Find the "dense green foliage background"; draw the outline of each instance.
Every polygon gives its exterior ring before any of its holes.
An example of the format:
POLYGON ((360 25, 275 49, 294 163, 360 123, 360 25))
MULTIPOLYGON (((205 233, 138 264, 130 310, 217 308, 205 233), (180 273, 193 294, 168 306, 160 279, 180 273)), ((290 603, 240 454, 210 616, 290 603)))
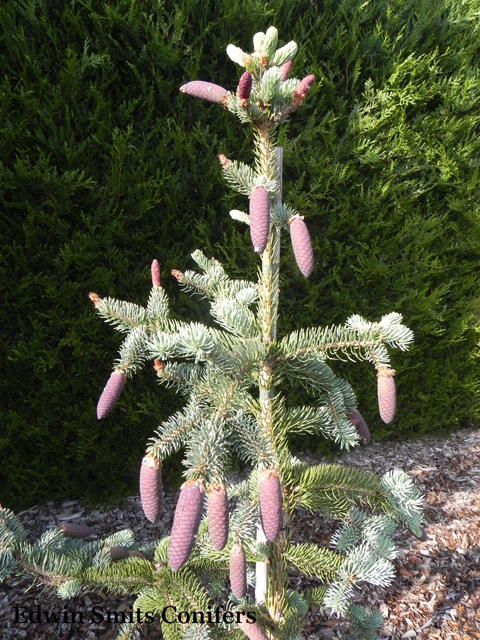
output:
POLYGON ((362 412, 376 437, 413 437, 479 423, 480 227, 479 191, 480 77, 479 0, 391 0, 259 1, 253 0, 78 1, 24 0, 7 3, 0 13, 0 203, 2 246, 2 425, 0 431, 0 502, 16 509, 44 499, 86 496, 93 500, 114 499, 136 491, 139 465, 147 440, 157 425, 182 403, 169 390, 157 390, 153 370, 142 371, 126 388, 115 410, 103 422, 95 419, 95 405, 112 367, 121 337, 98 318, 87 296, 90 291, 144 304, 150 290, 150 260, 158 257, 175 315, 205 322, 207 307, 181 293, 169 270, 193 268, 189 254, 197 247, 221 260, 232 275, 255 278, 258 257, 252 251, 248 230, 228 217, 229 208, 247 209, 247 201, 224 185, 216 154, 251 162, 251 134, 222 109, 178 93, 179 86, 190 79, 204 79, 234 90, 241 71, 224 53, 230 41, 250 52, 252 34, 274 24, 282 43, 294 38, 300 48, 291 73, 298 78, 313 72, 317 79, 304 105, 280 134, 284 152, 284 200, 304 214, 314 243, 317 266, 308 282, 297 272, 287 236, 284 243, 279 334, 304 326, 342 322, 354 312, 374 320, 391 311, 401 312, 417 338, 412 351, 393 355, 399 401, 396 419, 388 426, 381 424, 377 411, 375 373, 368 364, 342 364, 337 369, 354 384, 362 412))

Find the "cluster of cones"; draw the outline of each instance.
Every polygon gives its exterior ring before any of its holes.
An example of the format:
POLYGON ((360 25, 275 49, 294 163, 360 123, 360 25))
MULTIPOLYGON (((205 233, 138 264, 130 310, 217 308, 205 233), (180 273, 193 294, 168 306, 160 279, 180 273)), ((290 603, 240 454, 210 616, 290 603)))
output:
MULTIPOLYGON (((221 551, 227 543, 229 531, 229 510, 228 499, 225 485, 211 484, 206 492, 202 480, 190 479, 182 485, 174 516, 169 549, 169 563, 172 570, 177 571, 186 563, 193 547, 203 513, 205 493, 207 493, 207 515, 210 540, 215 550, 221 551)), ((282 525, 282 496, 279 476, 275 469, 260 471, 259 484, 259 494, 261 525, 268 541, 276 541, 282 525)), ((157 522, 161 514, 162 504, 162 491, 161 464, 152 456, 147 454, 142 461, 140 476, 140 494, 143 511, 149 521, 157 522)), ((232 547, 230 558, 230 573, 233 593, 238 598, 244 597, 246 588, 246 569, 245 552, 241 543, 237 542, 232 547)))

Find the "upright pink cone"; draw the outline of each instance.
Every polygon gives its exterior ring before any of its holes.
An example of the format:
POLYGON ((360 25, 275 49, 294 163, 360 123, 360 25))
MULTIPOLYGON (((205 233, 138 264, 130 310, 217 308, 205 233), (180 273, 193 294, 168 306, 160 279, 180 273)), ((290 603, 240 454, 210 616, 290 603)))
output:
POLYGON ((281 66, 281 82, 284 82, 287 78, 290 71, 292 65, 292 61, 290 60, 286 62, 281 66))
POLYGON ((309 233, 305 223, 302 218, 296 217, 289 220, 291 238, 293 250, 298 267, 303 276, 307 278, 309 277, 312 271, 314 262, 311 242, 309 233))
POLYGON ((252 84, 252 75, 247 71, 242 74, 240 78, 238 88, 238 97, 241 103, 241 107, 246 107, 251 94, 252 84))
POLYGON ((281 488, 279 476, 275 469, 269 469, 260 471, 259 488, 260 516, 262 528, 268 541, 275 541, 282 526, 283 516, 283 509, 281 488))
POLYGON ((252 623, 248 622, 246 619, 241 621, 238 625, 245 635, 249 640, 268 640, 268 639, 263 630, 256 622, 252 623))
POLYGON ((254 188, 250 198, 249 215, 250 213, 250 234, 255 252, 261 253, 265 250, 268 240, 270 228, 270 206, 268 193, 264 186, 259 186, 254 188))
POLYGON ((359 411, 357 409, 351 413, 347 415, 348 420, 355 426, 361 440, 364 445, 368 445, 371 439, 369 430, 367 425, 363 417, 359 411))
POLYGON ((151 268, 152 286, 155 287, 159 287, 161 286, 160 281, 160 269, 159 264, 157 259, 152 260, 151 268))
POLYGON ((225 486, 215 485, 209 488, 208 493, 207 512, 209 532, 213 547, 218 551, 223 550, 228 538, 229 524, 228 499, 225 486))
POLYGON ((243 598, 246 592, 246 562, 245 551, 242 545, 238 543, 234 543, 230 552, 229 571, 232 592, 235 597, 239 599, 243 598))
POLYGON ((300 105, 303 101, 308 91, 314 82, 315 76, 312 74, 302 79, 296 87, 292 95, 292 99, 295 104, 300 105))
POLYGON ((122 371, 116 370, 111 375, 99 399, 97 406, 97 419, 102 419, 112 410, 118 399, 122 391, 126 381, 126 376, 122 371))
POLYGON ((142 507, 145 515, 148 520, 153 523, 157 522, 160 518, 162 507, 163 489, 161 471, 161 463, 152 456, 147 455, 143 458, 140 473, 140 494, 142 507))
POLYGON ((221 86, 209 82, 201 81, 192 81, 187 83, 180 88, 181 92, 215 103, 224 104, 224 103, 229 92, 221 86))
POLYGON ((175 512, 169 547, 169 561, 172 572, 180 569, 187 561, 194 544, 195 539, 202 516, 204 500, 204 488, 201 482, 197 480, 189 480, 183 484, 180 493, 175 512))
POLYGON ((381 367, 377 371, 377 392, 380 417, 386 424, 390 423, 393 419, 395 413, 396 403, 396 392, 395 383, 393 377, 396 372, 392 369, 381 367))

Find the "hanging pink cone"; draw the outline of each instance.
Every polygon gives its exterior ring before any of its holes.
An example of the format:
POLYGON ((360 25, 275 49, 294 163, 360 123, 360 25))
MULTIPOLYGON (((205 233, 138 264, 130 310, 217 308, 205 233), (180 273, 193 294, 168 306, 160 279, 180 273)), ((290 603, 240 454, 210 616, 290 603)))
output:
POLYGON ((227 542, 229 526, 228 499, 225 486, 211 486, 208 491, 207 513, 210 539, 214 548, 218 551, 222 550, 227 542))
POLYGON ((270 206, 268 193, 264 186, 259 186, 254 189, 250 197, 250 204, 249 208, 250 218, 250 233, 255 252, 262 253, 267 245, 270 228, 270 206))
POLYGON ((281 66, 281 82, 284 82, 287 78, 290 71, 292 65, 292 61, 290 60, 289 60, 281 66))
POLYGON ((293 250, 298 267, 303 276, 307 278, 309 277, 312 271, 314 262, 310 236, 307 228, 302 218, 296 217, 289 220, 291 238, 293 250))
POLYGON ((60 526, 62 530, 65 537, 76 538, 84 538, 89 536, 93 534, 94 530, 90 527, 86 525, 82 524, 70 523, 65 523, 60 526))
POLYGON ((183 484, 180 493, 175 512, 169 547, 169 561, 172 571, 176 571, 184 565, 187 561, 195 541, 203 510, 204 496, 204 488, 201 482, 197 480, 189 480, 183 484))
POLYGON ((395 383, 393 377, 395 373, 394 369, 389 369, 382 367, 377 370, 377 392, 380 417, 386 424, 390 423, 393 419, 395 413, 396 403, 396 392, 395 383))
POLYGON ((163 492, 161 470, 161 465, 159 461, 150 455, 147 455, 143 458, 140 473, 140 494, 142 507, 145 515, 148 520, 153 523, 157 522, 161 515, 163 492))
POLYGON ((211 83, 203 81, 191 81, 181 87, 179 91, 215 103, 224 104, 226 98, 229 92, 221 86, 211 83))
POLYGON ((246 594, 246 560, 244 548, 241 544, 237 543, 232 546, 230 553, 229 572, 231 587, 231 591, 236 598, 241 599, 246 594))
POLYGON ((365 421, 363 417, 360 412, 357 410, 347 415, 348 420, 355 426, 361 440, 364 445, 368 445, 371 439, 369 430, 365 421))
POLYGON ((238 625, 243 632, 249 640, 268 640, 263 630, 256 622, 250 623, 246 620, 242 620, 238 625))
POLYGON ((238 88, 238 97, 241 102, 241 107, 246 107, 251 94, 252 82, 252 75, 247 71, 242 74, 240 78, 238 88))
POLYGON ((160 269, 159 265, 158 260, 154 259, 151 265, 151 269, 152 285, 154 287, 159 287, 161 286, 160 281, 160 269))
POLYGON ((269 469, 260 471, 259 488, 260 514, 262 528, 268 541, 275 541, 282 526, 283 514, 283 509, 282 496, 279 476, 275 469, 269 469))
POLYGON ((99 399, 97 406, 97 419, 102 419, 112 410, 118 399, 121 393, 126 381, 125 375, 122 371, 116 370, 111 375, 99 399))

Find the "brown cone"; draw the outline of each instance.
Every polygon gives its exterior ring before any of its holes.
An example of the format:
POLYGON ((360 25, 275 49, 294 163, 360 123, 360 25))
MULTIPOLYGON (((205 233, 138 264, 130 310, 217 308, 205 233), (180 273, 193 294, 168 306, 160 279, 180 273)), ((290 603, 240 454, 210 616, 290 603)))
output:
POLYGON ((65 537, 78 538, 84 538, 89 536, 93 534, 94 530, 90 527, 86 525, 73 523, 65 523, 60 526, 62 530, 65 537))
POLYGON ((296 261, 300 271, 304 277, 308 278, 312 271, 314 262, 313 258, 313 254, 310 237, 308 230, 305 223, 302 218, 293 218, 289 221, 292 246, 296 261))
POLYGON ((161 286, 160 281, 160 269, 159 264, 157 259, 152 260, 151 268, 152 286, 156 287, 160 287, 161 286))
POLYGON ((362 444, 367 445, 369 444, 371 439, 369 430, 367 425, 363 417, 359 411, 357 409, 351 413, 347 415, 348 420, 355 426, 358 433, 362 442, 362 444))
POLYGON ((377 392, 380 417, 386 424, 390 423, 393 419, 395 413, 396 403, 396 392, 395 383, 393 377, 395 373, 394 370, 381 367, 377 372, 377 392))
POLYGON ((268 640, 266 635, 262 628, 256 623, 250 623, 246 620, 242 620, 238 625, 243 632, 249 640, 268 640))
POLYGON ((109 549, 113 561, 117 561, 123 559, 131 557, 138 557, 144 559, 147 557, 141 552, 137 550, 129 550, 124 547, 120 546, 112 546, 109 549))
POLYGON ((204 496, 204 488, 200 481, 194 480, 190 480, 183 484, 180 493, 175 512, 169 547, 169 561, 172 571, 175 571, 182 567, 187 561, 195 541, 203 510, 204 496))
POLYGON ((160 517, 162 509, 162 504, 163 492, 161 470, 161 463, 149 454, 143 458, 140 473, 140 494, 142 507, 145 515, 148 520, 153 523, 157 522, 160 517))
POLYGON ((246 594, 246 560, 244 548, 241 544, 237 543, 232 546, 230 553, 229 571, 231 586, 231 591, 236 598, 241 599, 246 594))
POLYGON ((260 471, 259 489, 260 515, 262 528, 268 541, 275 541, 282 526, 283 514, 282 496, 279 476, 275 469, 270 469, 260 471))
POLYGON ((228 501, 226 490, 224 486, 214 486, 209 489, 208 494, 207 514, 208 518, 209 534, 214 548, 218 551, 222 550, 227 542, 229 526, 228 501))
POLYGON ((122 371, 116 370, 111 375, 99 399, 97 406, 97 419, 102 419, 112 410, 118 399, 122 391, 126 381, 125 375, 122 371))
POLYGON ((227 90, 220 86, 215 84, 203 81, 191 81, 181 87, 179 91, 211 102, 223 104, 228 94, 227 90))
POLYGON ((268 192, 262 185, 254 189, 250 197, 249 213, 250 215, 250 233, 255 252, 260 253, 264 251, 268 241, 270 226, 270 208, 268 192))

